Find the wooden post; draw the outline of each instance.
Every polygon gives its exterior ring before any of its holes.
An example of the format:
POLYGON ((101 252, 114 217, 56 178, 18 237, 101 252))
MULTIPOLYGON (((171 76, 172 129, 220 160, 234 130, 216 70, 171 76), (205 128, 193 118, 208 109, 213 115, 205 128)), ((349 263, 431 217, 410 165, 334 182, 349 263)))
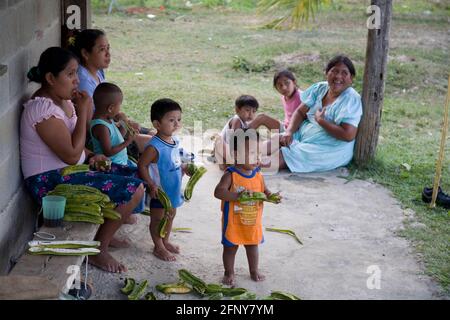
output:
POLYGON ((442 127, 441 138, 439 153, 438 158, 436 162, 436 168, 433 186, 432 199, 430 204, 430 208, 434 208, 435 206, 437 196, 438 192, 438 188, 440 184, 441 175, 444 158, 445 152, 445 147, 447 138, 448 126, 449 125, 448 118, 449 112, 450 90, 450 76, 449 74, 448 82, 446 103, 444 109, 444 118, 442 127))
POLYGON ((381 116, 384 97, 384 87, 386 76, 386 70, 389 47, 389 38, 391 22, 392 8, 392 0, 371 0, 372 8, 378 9, 374 11, 374 28, 369 27, 366 51, 366 56, 363 83, 362 101, 363 107, 363 115, 359 127, 355 145, 354 159, 358 166, 363 167, 375 156, 381 122, 381 116))
POLYGON ((70 40, 69 40, 73 35, 75 30, 83 30, 91 27, 91 5, 90 0, 61 0, 61 46, 66 49, 70 40))

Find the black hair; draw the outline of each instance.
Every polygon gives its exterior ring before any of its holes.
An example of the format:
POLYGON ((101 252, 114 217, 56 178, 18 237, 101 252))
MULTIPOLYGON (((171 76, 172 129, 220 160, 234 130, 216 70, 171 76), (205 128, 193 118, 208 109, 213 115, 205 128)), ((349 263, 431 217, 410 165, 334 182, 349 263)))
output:
POLYGON ((78 58, 71 52, 65 49, 58 47, 49 47, 42 53, 39 60, 38 65, 33 67, 28 71, 27 76, 30 81, 38 83, 42 83, 46 82, 45 76, 48 72, 52 73, 56 77, 62 71, 63 71, 71 60, 74 59, 78 62, 78 58))
POLYGON ((326 66, 325 71, 327 73, 335 66, 340 63, 343 63, 348 69, 351 75, 355 78, 356 74, 355 68, 352 62, 347 56, 343 55, 337 55, 331 59, 326 66))
POLYGON ((82 31, 77 31, 74 35, 75 39, 73 43, 68 47, 79 59, 82 64, 83 62, 83 58, 81 52, 84 48, 87 52, 91 52, 96 43, 97 39, 102 36, 106 35, 104 31, 97 29, 86 29, 82 31))
POLYGON ((244 142, 256 141, 257 143, 259 140, 259 132, 254 129, 245 129, 239 128, 234 131, 231 137, 233 149, 235 151, 237 151, 238 147, 238 143, 242 138, 241 139, 242 135, 244 138, 244 142))
POLYGON ((122 91, 117 85, 107 82, 103 82, 97 86, 94 92, 93 97, 94 104, 96 109, 99 109, 103 111, 109 106, 117 102, 117 98, 120 94, 121 98, 123 95, 122 91))
POLYGON ((296 78, 294 74, 290 70, 286 69, 282 70, 281 70, 275 73, 273 80, 273 86, 276 88, 277 83, 280 78, 285 77, 289 79, 294 82, 296 82, 296 78))
POLYGON ((242 95, 238 97, 235 102, 235 106, 240 109, 241 108, 245 106, 248 106, 256 109, 257 110, 259 106, 259 104, 257 100, 253 96, 247 95, 242 95))
POLYGON ((151 106, 151 120, 152 122, 156 120, 159 121, 163 118, 166 113, 173 111, 178 111, 182 112, 181 106, 175 101, 171 99, 167 98, 163 98, 163 99, 156 100, 151 106))

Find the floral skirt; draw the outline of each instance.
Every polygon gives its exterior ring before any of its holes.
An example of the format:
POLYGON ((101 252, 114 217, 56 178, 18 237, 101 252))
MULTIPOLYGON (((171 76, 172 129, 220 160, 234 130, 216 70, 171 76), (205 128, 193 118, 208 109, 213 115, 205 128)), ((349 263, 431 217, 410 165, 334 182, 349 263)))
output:
MULTIPOLYGON (((34 199, 41 205, 42 199, 48 192, 53 190, 59 184, 69 184, 84 185, 93 187, 108 195, 116 205, 123 204, 129 201, 136 190, 143 181, 138 178, 138 169, 113 163, 110 171, 106 173, 95 171, 84 172, 63 176, 60 173, 61 169, 53 170, 32 176, 25 179, 25 184, 34 199)), ((133 213, 142 212, 144 209, 144 200, 142 200, 140 205, 134 209, 133 213)))

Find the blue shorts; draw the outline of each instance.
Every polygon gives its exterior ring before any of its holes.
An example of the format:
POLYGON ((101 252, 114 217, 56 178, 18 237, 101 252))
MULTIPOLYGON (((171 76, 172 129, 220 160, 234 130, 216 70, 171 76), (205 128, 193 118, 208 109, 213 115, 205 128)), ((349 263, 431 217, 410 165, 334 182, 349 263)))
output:
POLYGON ((150 209, 153 208, 164 208, 164 207, 161 202, 157 199, 152 198, 149 200, 148 194, 147 196, 147 201, 146 201, 150 209))

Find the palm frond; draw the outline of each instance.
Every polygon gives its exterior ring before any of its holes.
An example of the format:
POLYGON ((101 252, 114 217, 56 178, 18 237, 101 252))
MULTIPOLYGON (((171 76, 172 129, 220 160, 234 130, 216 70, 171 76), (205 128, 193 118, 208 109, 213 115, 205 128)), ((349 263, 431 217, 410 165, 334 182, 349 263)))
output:
POLYGON ((315 19, 315 14, 319 9, 322 4, 329 3, 333 0, 260 0, 258 3, 258 14, 269 13, 274 13, 276 12, 282 14, 264 26, 268 28, 279 29, 286 25, 290 28, 298 28, 302 22, 308 22, 310 18, 315 19))

